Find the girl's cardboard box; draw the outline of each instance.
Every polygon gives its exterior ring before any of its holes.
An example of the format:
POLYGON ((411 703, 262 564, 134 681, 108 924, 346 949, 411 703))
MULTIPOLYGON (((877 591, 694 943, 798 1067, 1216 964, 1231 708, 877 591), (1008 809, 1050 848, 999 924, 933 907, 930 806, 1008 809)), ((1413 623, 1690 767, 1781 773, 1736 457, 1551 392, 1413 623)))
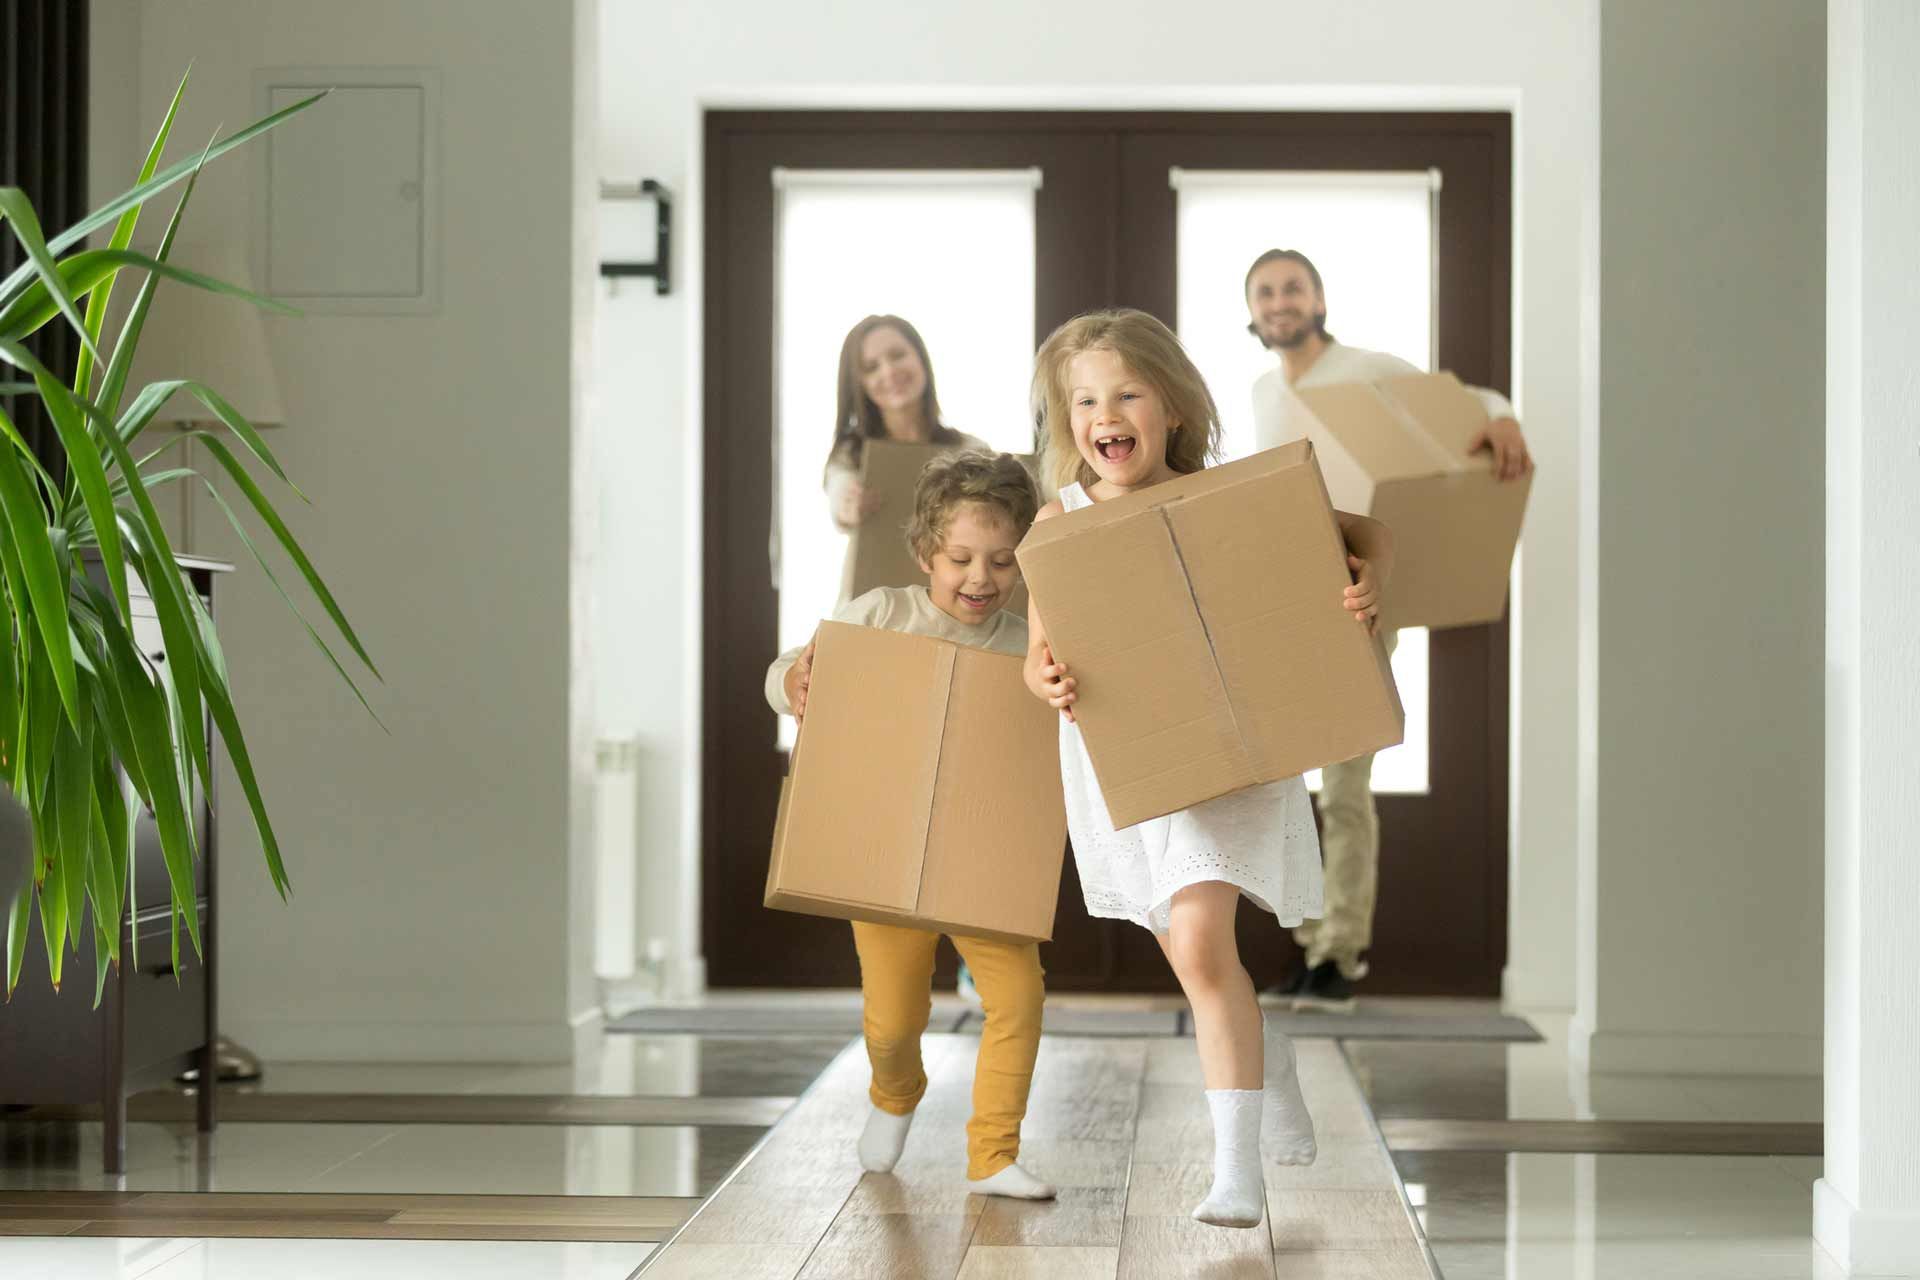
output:
POLYGON ((1307 434, 1316 448, 1333 503, 1341 509, 1381 519, 1395 534, 1396 566, 1382 619, 1385 626, 1442 628, 1499 621, 1505 610, 1511 564, 1523 520, 1532 477, 1502 483, 1494 477, 1490 453, 1467 454, 1466 447, 1488 421, 1482 402, 1452 375, 1444 373, 1329 386, 1293 392, 1309 411, 1307 434))
POLYGON ((929 638, 826 621, 819 627, 806 711, 778 811, 765 898, 768 908, 1021 941, 1050 939, 1066 846, 1055 713, 1025 689, 1020 658, 929 638))
POLYGON ((1384 650, 1341 604, 1349 578, 1342 539, 1309 441, 1300 441, 1035 524, 1017 555, 1056 660, 1067 664, 1077 683, 1075 713, 1113 822, 1121 828, 1256 784, 1288 777, 1401 742, 1405 718, 1384 650))

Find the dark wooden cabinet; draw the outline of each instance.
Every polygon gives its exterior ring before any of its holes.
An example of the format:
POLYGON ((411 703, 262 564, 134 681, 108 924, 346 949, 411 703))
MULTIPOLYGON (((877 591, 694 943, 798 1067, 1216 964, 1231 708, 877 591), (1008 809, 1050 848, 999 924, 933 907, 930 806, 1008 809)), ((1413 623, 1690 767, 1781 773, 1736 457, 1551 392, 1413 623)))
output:
MULTIPOLYGON (((37 910, 33 915, 23 975, 11 1001, 0 1008, 0 1104, 99 1104, 102 1113, 104 1165, 109 1174, 124 1172, 126 1100, 131 1092, 165 1085, 184 1070, 199 1068, 198 1129, 210 1133, 215 1124, 214 1057, 216 1034, 216 892, 213 872, 217 841, 211 794, 195 779, 193 814, 200 853, 195 869, 198 916, 205 950, 196 956, 183 924, 178 972, 174 966, 170 942, 170 892, 156 823, 145 809, 137 817, 132 867, 133 909, 122 925, 122 963, 107 974, 98 1007, 94 1003, 93 925, 88 920, 67 958, 61 991, 52 990, 37 910)), ((32 860, 26 813, 6 793, 0 793, 0 866, 24 872, 32 860)), ((151 603, 135 578, 129 580, 136 643, 158 662, 167 658, 151 603)), ((181 556, 181 572, 212 612, 214 578, 230 566, 181 556)))

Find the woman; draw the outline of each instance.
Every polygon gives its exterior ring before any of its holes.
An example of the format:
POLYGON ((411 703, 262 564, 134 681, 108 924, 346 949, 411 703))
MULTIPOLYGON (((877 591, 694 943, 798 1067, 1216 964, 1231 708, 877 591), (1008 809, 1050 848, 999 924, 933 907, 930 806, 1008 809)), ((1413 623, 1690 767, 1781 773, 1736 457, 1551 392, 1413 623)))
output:
POLYGON ((830 515, 841 531, 852 532, 880 505, 877 496, 865 494, 860 478, 865 442, 873 439, 932 445, 949 450, 976 449, 992 452, 986 442, 941 424, 933 373, 924 341, 912 325, 896 315, 872 315, 857 323, 846 335, 840 355, 834 441, 825 467, 825 487, 830 515))

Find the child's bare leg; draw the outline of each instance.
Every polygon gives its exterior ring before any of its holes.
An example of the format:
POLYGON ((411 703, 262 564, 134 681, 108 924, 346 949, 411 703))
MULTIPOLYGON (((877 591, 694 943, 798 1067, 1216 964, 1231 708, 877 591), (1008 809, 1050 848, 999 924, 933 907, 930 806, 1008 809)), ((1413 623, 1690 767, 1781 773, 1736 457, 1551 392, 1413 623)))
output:
POLYGON ((1263 1052, 1262 1023, 1255 988, 1239 958, 1234 924, 1240 893, 1234 885, 1207 881, 1178 891, 1171 904, 1169 933, 1159 938, 1191 1007, 1205 1084, 1208 1089, 1258 1090, 1263 1087, 1263 1052))
POLYGON ((1240 891, 1232 885, 1212 881, 1180 890, 1171 903, 1169 930, 1161 942, 1193 1010, 1196 1036, 1214 1132, 1214 1178, 1206 1199, 1192 1211, 1196 1219, 1216 1226, 1257 1227, 1264 1212, 1265 1191, 1260 1149, 1263 1101, 1263 1026, 1253 985, 1239 959, 1233 924, 1240 891))

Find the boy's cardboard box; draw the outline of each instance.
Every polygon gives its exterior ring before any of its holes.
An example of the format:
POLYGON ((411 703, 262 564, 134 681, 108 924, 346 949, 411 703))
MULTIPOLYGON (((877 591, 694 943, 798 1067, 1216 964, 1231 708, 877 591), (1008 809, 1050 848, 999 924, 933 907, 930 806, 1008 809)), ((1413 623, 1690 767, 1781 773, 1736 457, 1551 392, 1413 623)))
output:
POLYGON ((1020 658, 918 636, 828 621, 820 625, 806 711, 776 822, 765 901, 772 908, 1021 941, 1050 939, 1066 841, 1055 713, 1026 689, 1020 658))
MULTIPOLYGON (((946 450, 930 445, 869 440, 863 448, 861 483, 868 493, 879 499, 879 506, 850 537, 843 567, 841 599, 852 599, 878 586, 900 587, 926 585, 927 578, 906 542, 906 529, 912 518, 917 480, 926 463, 946 450)), ((1024 617, 1026 609, 1025 589, 1017 584, 1005 607, 1024 617)), ((1021 455, 1020 460, 1033 472, 1032 458, 1021 455)))
POLYGON ((1308 427, 1334 507, 1380 519, 1395 535, 1395 568, 1381 623, 1386 627, 1449 627, 1497 621, 1504 612, 1512 556, 1519 536, 1532 477, 1498 482, 1488 453, 1468 454, 1465 447, 1488 420, 1481 401, 1451 375, 1443 373, 1328 386, 1294 392, 1308 410, 1308 427))
POLYGON ((1295 775, 1401 742, 1404 716, 1384 651, 1341 603, 1350 580, 1342 540, 1309 442, 1300 441, 1042 522, 1023 541, 1018 556, 1055 658, 1068 665, 1077 682, 1076 716, 1115 827, 1126 827, 1249 786, 1295 775))

